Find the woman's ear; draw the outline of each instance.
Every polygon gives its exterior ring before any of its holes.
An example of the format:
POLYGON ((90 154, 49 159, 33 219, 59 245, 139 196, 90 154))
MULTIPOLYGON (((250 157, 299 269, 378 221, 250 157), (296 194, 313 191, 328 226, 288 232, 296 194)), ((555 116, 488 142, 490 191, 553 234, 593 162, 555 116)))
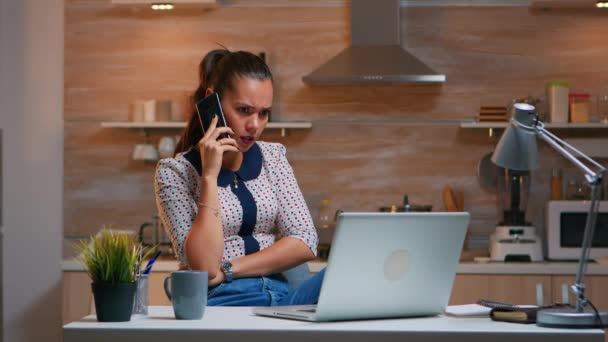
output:
POLYGON ((205 92, 205 97, 206 97, 213 93, 214 91, 215 90, 211 87, 208 87, 205 92))

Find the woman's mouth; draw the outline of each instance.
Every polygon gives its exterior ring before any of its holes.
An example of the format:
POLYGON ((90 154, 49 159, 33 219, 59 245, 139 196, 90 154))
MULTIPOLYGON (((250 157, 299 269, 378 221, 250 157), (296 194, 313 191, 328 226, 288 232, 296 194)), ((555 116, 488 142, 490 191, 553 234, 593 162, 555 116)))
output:
POLYGON ((255 138, 251 136, 242 136, 240 139, 242 143, 246 146, 248 146, 254 143, 255 142, 255 138))

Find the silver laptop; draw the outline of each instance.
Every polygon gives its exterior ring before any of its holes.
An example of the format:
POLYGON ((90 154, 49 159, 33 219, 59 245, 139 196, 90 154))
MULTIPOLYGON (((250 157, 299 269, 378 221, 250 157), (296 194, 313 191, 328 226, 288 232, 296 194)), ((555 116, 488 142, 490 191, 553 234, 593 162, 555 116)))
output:
POLYGON ((400 317, 430 316, 442 313, 448 303, 470 215, 466 213, 429 212, 425 213, 343 213, 339 216, 323 283, 317 305, 264 307, 253 308, 253 312, 258 315, 310 321, 326 321, 400 317))

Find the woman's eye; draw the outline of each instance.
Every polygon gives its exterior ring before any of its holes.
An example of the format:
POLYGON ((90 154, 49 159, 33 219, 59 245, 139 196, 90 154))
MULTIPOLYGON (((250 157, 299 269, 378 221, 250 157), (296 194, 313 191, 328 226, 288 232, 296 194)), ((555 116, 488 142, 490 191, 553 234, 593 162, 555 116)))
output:
POLYGON ((248 107, 244 106, 242 107, 238 107, 238 111, 244 113, 249 114, 251 111, 251 107, 248 107))

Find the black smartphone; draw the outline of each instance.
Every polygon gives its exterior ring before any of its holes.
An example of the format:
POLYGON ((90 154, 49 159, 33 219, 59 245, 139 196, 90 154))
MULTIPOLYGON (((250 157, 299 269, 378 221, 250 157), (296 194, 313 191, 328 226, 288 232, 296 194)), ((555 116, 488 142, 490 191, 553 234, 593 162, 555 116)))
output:
MULTIPOLYGON (((227 126, 224 114, 222 108, 221 104, 220 99, 217 93, 212 93, 206 97, 196 103, 196 108, 201 126, 203 131, 203 136, 209 127, 213 119, 217 114, 218 118, 217 127, 225 127, 227 126)), ((221 134, 220 138, 228 137, 228 134, 221 134)))

